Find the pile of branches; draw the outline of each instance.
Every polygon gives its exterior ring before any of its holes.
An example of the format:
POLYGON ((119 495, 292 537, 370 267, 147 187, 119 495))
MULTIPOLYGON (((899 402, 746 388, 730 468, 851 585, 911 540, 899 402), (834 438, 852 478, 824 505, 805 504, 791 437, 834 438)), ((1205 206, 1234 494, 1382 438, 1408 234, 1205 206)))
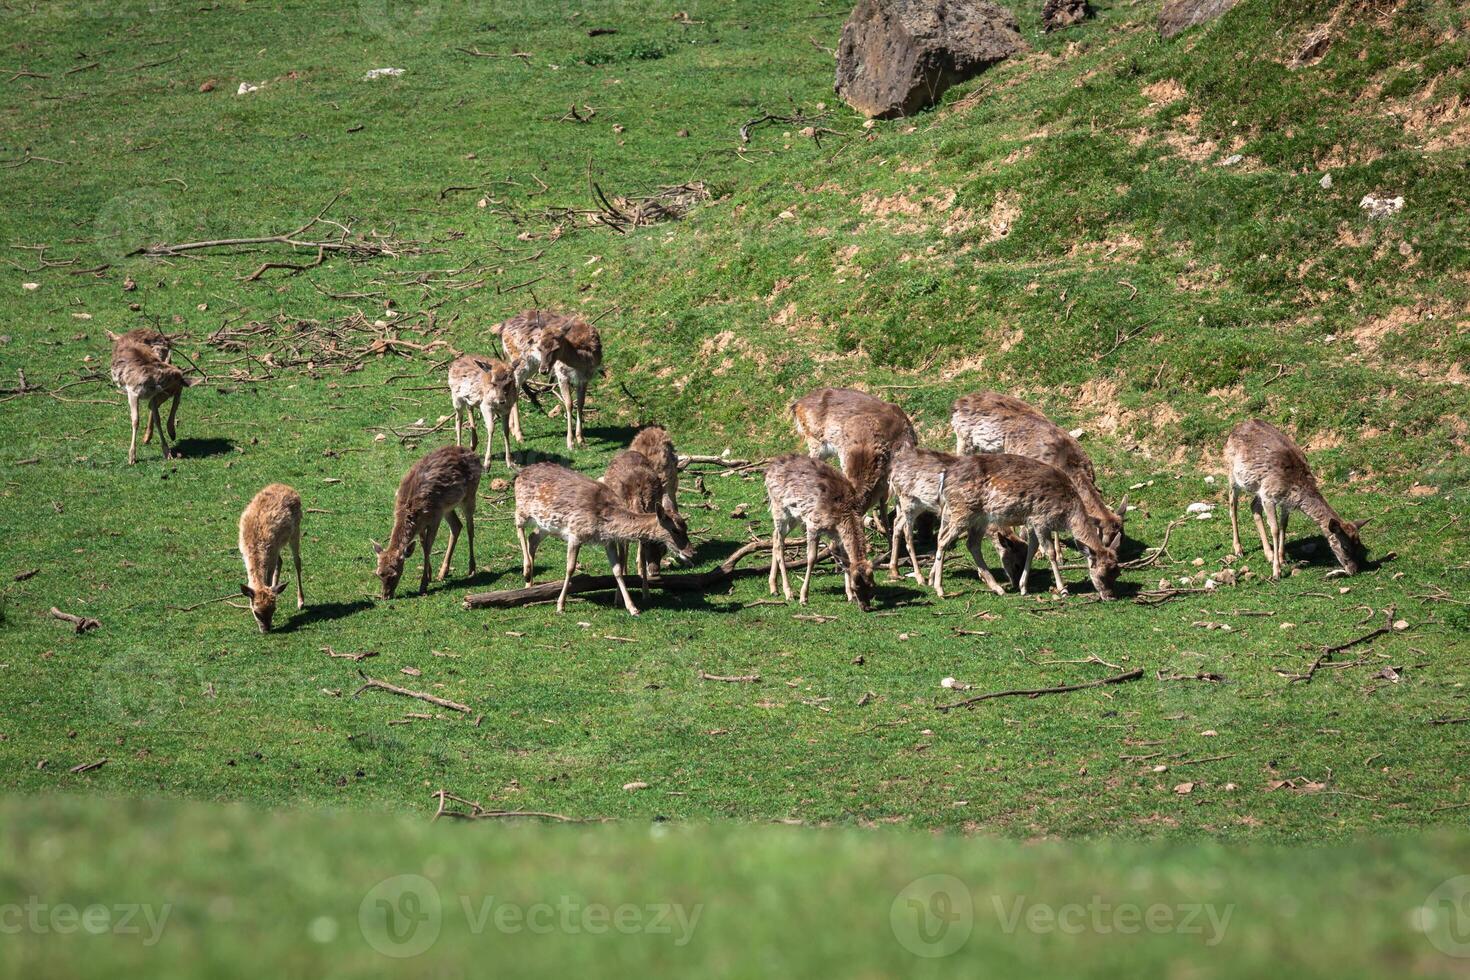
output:
MULTIPOLYGON (((593 207, 547 206, 531 210, 520 210, 496 200, 489 209, 518 227, 530 225, 553 225, 550 241, 556 241, 567 229, 607 227, 621 234, 629 229, 682 219, 700 204, 713 197, 705 182, 696 180, 672 185, 660 185, 649 193, 638 195, 609 195, 589 176, 588 185, 593 207)), ((524 232, 521 237, 529 240, 530 235, 524 232)))
POLYGON ((299 368, 311 371, 330 366, 339 366, 346 372, 360 370, 368 358, 392 355, 406 358, 447 347, 433 310, 423 310, 387 319, 370 320, 361 312, 326 321, 278 316, 269 320, 221 325, 206 341, 220 352, 241 355, 226 364, 249 360, 269 370, 299 368))

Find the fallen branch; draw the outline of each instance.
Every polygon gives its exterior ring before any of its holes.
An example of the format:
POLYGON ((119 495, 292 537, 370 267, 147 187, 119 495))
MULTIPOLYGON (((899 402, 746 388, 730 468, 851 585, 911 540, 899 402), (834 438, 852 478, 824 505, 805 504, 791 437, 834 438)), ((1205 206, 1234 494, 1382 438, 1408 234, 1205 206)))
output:
POLYGON ((732 683, 757 683, 761 682, 761 677, 759 674, 722 676, 709 674, 701 670, 698 675, 699 679, 709 681, 732 683))
POLYGON ((585 822, 579 819, 556 813, 540 811, 515 811, 486 809, 478 802, 454 795, 442 789, 432 794, 440 801, 432 820, 436 821, 442 816, 466 819, 513 818, 517 817, 542 818, 565 822, 585 822), (457 803, 470 808, 469 812, 449 809, 449 802, 457 803))
POLYGON ((380 652, 373 650, 364 651, 356 653, 339 652, 329 645, 327 645, 319 649, 330 657, 342 659, 349 659, 355 662, 360 662, 366 659, 378 656, 380 652))
POLYGON ((1012 696, 1036 697, 1044 695, 1063 693, 1128 682, 1139 679, 1144 675, 1141 668, 1097 680, 1079 684, 1027 690, 1009 690, 986 693, 951 704, 937 706, 938 711, 945 713, 960 707, 967 707, 986 700, 1012 696))
POLYGON ((78 635, 101 627, 100 620, 66 613, 53 606, 49 612, 52 617, 71 624, 78 635))
POLYGON ((1325 668, 1349 667, 1358 665, 1361 661, 1345 664, 1330 664, 1331 659, 1334 654, 1373 640, 1380 636, 1393 632, 1393 618, 1396 607, 1390 606, 1385 610, 1386 616, 1385 625, 1338 645, 1325 647, 1305 673, 1295 674, 1278 673, 1287 678, 1289 683, 1301 682, 1310 683, 1318 671, 1325 668))
POLYGON ((391 693, 424 701, 467 714, 472 710, 468 706, 434 695, 403 688, 385 681, 369 677, 359 669, 359 676, 364 680, 364 684, 353 694, 354 699, 366 689, 380 689, 391 693))
POLYGON ((103 758, 96 761, 89 763, 80 764, 71 768, 69 772, 73 774, 78 774, 88 772, 100 768, 108 763, 109 759, 103 758))

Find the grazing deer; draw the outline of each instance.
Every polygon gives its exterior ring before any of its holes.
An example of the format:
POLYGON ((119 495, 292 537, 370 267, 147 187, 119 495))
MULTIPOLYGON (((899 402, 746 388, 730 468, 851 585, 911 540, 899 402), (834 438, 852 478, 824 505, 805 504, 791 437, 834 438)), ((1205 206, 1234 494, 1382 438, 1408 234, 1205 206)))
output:
POLYGON ((875 588, 872 564, 868 556, 868 542, 862 526, 863 497, 843 473, 812 457, 789 453, 773 460, 766 466, 765 483, 773 523, 772 558, 768 583, 770 594, 776 594, 779 573, 780 587, 788 602, 792 598, 784 552, 785 534, 799 521, 806 530, 806 568, 799 595, 799 604, 806 605, 819 539, 826 536, 835 540, 834 554, 843 572, 846 597, 869 612, 875 588))
MULTIPOLYGON (((628 449, 613 458, 600 482, 611 490, 626 508, 637 513, 666 516, 687 539, 687 523, 677 510, 670 510, 667 505, 669 499, 662 474, 645 454, 635 449, 628 449)), ((641 582, 643 601, 648 602, 650 578, 657 575, 664 552, 663 545, 656 542, 639 540, 637 544, 637 567, 641 582)), ((621 564, 626 568, 628 555, 628 544, 625 540, 617 545, 621 564)))
POLYGON ((1285 539, 1289 512, 1299 510, 1319 525, 1341 567, 1350 576, 1358 573, 1367 556, 1358 531, 1372 518, 1355 521, 1344 521, 1324 499, 1302 451, 1287 435, 1265 421, 1256 419, 1241 423, 1232 430, 1226 442, 1225 459, 1229 475, 1229 501, 1234 555, 1243 556, 1238 524, 1239 493, 1243 490, 1251 495, 1251 510, 1266 557, 1272 564, 1272 579, 1280 579, 1285 553, 1285 539))
POLYGON ((1021 593, 1026 594, 1031 560, 1039 546, 1047 555, 1059 594, 1068 594, 1060 570, 1060 549, 1052 535, 1068 530, 1087 558, 1090 577, 1101 599, 1111 599, 1119 570, 1115 549, 1104 541, 1102 521, 1090 513, 1072 481, 1058 468, 1026 456, 1003 453, 966 456, 948 471, 943 494, 943 513, 931 583, 941 598, 943 557, 947 549, 963 532, 982 579, 998 595, 1004 591, 986 566, 980 547, 987 527, 994 525, 1010 528, 1025 526, 1027 533, 1027 551, 1018 586, 1021 593))
MULTIPOLYGON (((492 327, 490 331, 499 337, 513 370, 517 389, 526 391, 534 403, 534 397, 525 386, 528 379, 542 370, 539 342, 541 333, 548 325, 561 323, 565 318, 553 312, 531 308, 516 314, 492 327)), ((518 444, 524 441, 517 404, 511 407, 509 419, 510 429, 518 444)))
POLYGON ((304 608, 303 580, 300 553, 302 502, 298 493, 288 485, 273 483, 258 491, 240 517, 238 546, 245 564, 247 582, 241 586, 241 593, 250 599, 252 613, 261 632, 269 632, 278 597, 287 587, 281 579, 283 547, 290 545, 296 572, 297 610, 304 608))
POLYGON ((664 493, 663 506, 671 515, 679 512, 678 499, 679 477, 678 458, 673 444, 666 430, 659 426, 650 426, 641 429, 630 444, 630 449, 642 453, 660 474, 664 493))
POLYGON ((1097 487, 1094 467, 1090 458, 1071 434, 1054 423, 1036 408, 1018 398, 992 391, 985 391, 961 397, 954 403, 951 424, 956 436, 958 453, 1008 453, 1031 457, 1058 468, 1072 480, 1089 513, 1102 523, 1104 543, 1115 550, 1121 547, 1127 508, 1126 493, 1115 512, 1107 505, 1097 487))
POLYGON ((595 327, 584 319, 564 317, 546 326, 539 335, 537 345, 541 372, 552 377, 556 383, 558 397, 565 411, 567 427, 566 442, 568 450, 584 444, 583 433, 584 403, 588 384, 601 368, 603 353, 601 338, 595 327))
POLYGON ((515 477, 515 523, 523 559, 523 572, 527 585, 533 580, 535 553, 542 539, 552 533, 567 542, 566 574, 557 603, 557 612, 563 612, 581 545, 596 542, 604 545, 624 606, 631 615, 639 615, 624 581, 624 561, 618 546, 630 541, 653 542, 668 548, 684 563, 692 562, 693 553, 684 525, 657 507, 652 513, 637 512, 624 504, 611 487, 556 464, 540 463, 521 469, 515 477))
POLYGON ((478 410, 483 418, 487 441, 482 467, 488 470, 493 447, 494 419, 500 422, 506 467, 511 467, 509 417, 517 402, 517 387, 512 367, 499 359, 472 355, 458 357, 448 368, 448 383, 456 422, 456 446, 462 445, 461 415, 468 419, 473 449, 477 446, 478 437, 473 413, 478 410))
POLYGON ((394 523, 387 546, 372 542, 377 559, 376 573, 382 582, 382 599, 393 598, 407 559, 412 555, 416 540, 423 546, 423 568, 419 593, 426 593, 429 584, 431 552, 441 521, 447 521, 450 527, 450 540, 437 578, 441 581, 446 578, 462 527, 466 535, 469 554, 468 573, 473 575, 476 570, 474 554, 474 513, 482 466, 475 453, 458 446, 446 446, 428 453, 412 465, 400 483, 395 500, 394 523))
POLYGON ((888 475, 893 455, 900 447, 918 443, 912 423, 902 408, 859 391, 837 388, 822 388, 811 392, 795 402, 792 411, 797 431, 805 439, 809 454, 816 458, 838 458, 841 469, 858 493, 862 515, 877 505, 879 529, 885 530, 885 518, 882 512, 888 490, 888 475))
MULTIPOLYGON (((889 477, 889 490, 896 502, 889 561, 890 577, 898 579, 899 541, 903 536, 915 580, 923 586, 928 581, 921 572, 913 541, 913 529, 916 521, 922 514, 934 514, 942 518, 943 493, 948 471, 961 461, 961 456, 905 445, 894 454, 889 477)), ((998 527, 992 527, 989 532, 1002 556, 1003 568, 1012 584, 1018 586, 1026 554, 1026 543, 998 527)))
MULTIPOLYGON (((117 354, 118 345, 123 342, 140 344, 152 350, 159 360, 166 363, 171 361, 172 345, 169 337, 156 329, 144 327, 130 330, 122 334, 117 334, 109 330, 105 331, 113 346, 113 354, 111 366, 111 374, 114 384, 122 387, 119 370, 120 366, 117 354)), ((152 413, 148 413, 142 442, 146 445, 152 441, 154 427, 152 413)))
POLYGON ((156 425, 158 430, 164 459, 170 459, 167 439, 176 439, 176 416, 182 392, 189 385, 180 369, 160 358, 153 347, 123 335, 114 342, 111 361, 111 376, 128 397, 131 425, 131 438, 128 459, 130 465, 136 463, 140 402, 148 407, 148 433, 145 437, 145 444, 156 425), (166 438, 159 412, 163 402, 172 399, 168 420, 166 438))

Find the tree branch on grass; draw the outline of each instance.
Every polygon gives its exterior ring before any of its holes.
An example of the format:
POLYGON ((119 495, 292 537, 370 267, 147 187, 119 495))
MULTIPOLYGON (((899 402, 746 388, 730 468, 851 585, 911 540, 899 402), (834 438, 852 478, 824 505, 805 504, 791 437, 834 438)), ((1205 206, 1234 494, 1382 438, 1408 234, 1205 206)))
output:
POLYGON ((364 680, 364 684, 353 695, 354 699, 365 690, 372 689, 380 689, 391 693, 424 701, 467 714, 472 710, 468 706, 434 695, 410 690, 379 679, 372 678, 359 670, 359 676, 364 680))
POLYGON ((1070 692, 1103 686, 1123 683, 1140 679, 1143 675, 1143 669, 1136 669, 1131 671, 1092 681, 1079 684, 1027 690, 1009 690, 986 693, 947 705, 936 706, 936 710, 945 713, 960 707, 968 707, 980 702, 1001 697, 1020 696, 1031 698, 1045 695, 1070 692))

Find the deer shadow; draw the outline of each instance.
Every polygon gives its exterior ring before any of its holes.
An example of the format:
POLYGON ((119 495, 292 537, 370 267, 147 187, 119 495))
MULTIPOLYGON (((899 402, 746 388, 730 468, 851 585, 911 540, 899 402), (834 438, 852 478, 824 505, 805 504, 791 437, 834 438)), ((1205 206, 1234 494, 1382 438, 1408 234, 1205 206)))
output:
POLYGON ((230 439, 218 437, 208 438, 187 438, 175 441, 170 447, 170 457, 190 459, 200 459, 227 454, 234 451, 235 445, 230 439))
POLYGON ((286 621, 275 628, 272 632, 291 633, 300 628, 319 622, 334 621, 373 608, 373 603, 365 598, 348 602, 340 602, 313 604, 308 604, 306 608, 297 612, 286 621))

